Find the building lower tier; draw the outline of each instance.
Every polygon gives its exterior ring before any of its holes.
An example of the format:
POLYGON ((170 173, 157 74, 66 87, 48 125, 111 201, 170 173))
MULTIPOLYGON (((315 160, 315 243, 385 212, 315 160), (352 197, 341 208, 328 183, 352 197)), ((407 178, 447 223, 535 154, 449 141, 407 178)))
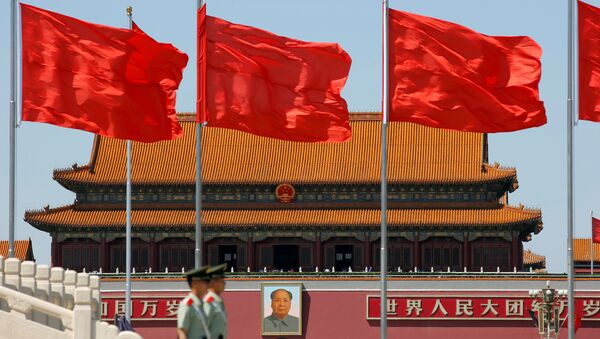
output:
MULTIPOLYGON (((381 242, 378 232, 294 232, 284 233, 262 232, 234 234, 221 234, 217 236, 205 235, 202 251, 204 262, 212 265, 225 262, 235 271, 317 271, 379 271, 381 242)), ((509 232, 408 232, 390 234, 387 244, 388 269, 395 271, 461 271, 478 272, 523 270, 523 246, 517 231, 509 232)), ((52 236, 52 264, 80 271, 124 272, 125 267, 125 239, 120 234, 85 234, 71 235, 64 233, 52 236)), ((195 243, 193 234, 156 233, 134 234, 132 242, 132 266, 138 272, 178 272, 192 268, 194 264, 195 243)))

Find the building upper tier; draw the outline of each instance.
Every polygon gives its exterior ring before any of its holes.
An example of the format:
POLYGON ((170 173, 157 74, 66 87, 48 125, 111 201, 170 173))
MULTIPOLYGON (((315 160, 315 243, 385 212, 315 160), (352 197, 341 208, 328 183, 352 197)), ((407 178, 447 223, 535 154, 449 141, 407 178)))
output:
MULTIPOLYGON (((290 142, 261 137, 233 130, 207 127, 202 129, 202 179, 204 184, 251 185, 265 185, 288 183, 296 185, 309 184, 331 184, 335 185, 376 184, 380 182, 380 137, 381 125, 378 113, 352 113, 351 117, 352 141, 345 143, 308 143, 290 142)), ((409 123, 390 123, 388 131, 388 180, 390 184, 471 184, 498 183, 511 192, 517 188, 516 170, 487 164, 487 139, 484 134, 463 132, 431 128, 409 123)), ((195 185, 195 160, 196 126, 193 115, 180 114, 180 119, 185 135, 177 140, 149 144, 134 142, 132 149, 132 180, 134 185, 195 185)), ((126 172, 126 141, 96 136, 89 164, 54 171, 54 179, 70 190, 77 191, 82 187, 124 185, 126 172)))

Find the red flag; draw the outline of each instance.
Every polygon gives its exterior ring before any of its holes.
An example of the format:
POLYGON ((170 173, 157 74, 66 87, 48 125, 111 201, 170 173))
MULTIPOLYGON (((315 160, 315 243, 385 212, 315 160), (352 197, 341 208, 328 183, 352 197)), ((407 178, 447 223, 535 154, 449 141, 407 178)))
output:
POLYGON ((499 37, 483 35, 463 26, 437 19, 389 9, 390 120, 415 122, 427 126, 474 132, 505 132, 540 126, 546 123, 545 107, 539 97, 538 85, 541 73, 541 49, 530 37, 499 37))
MULTIPOLYGON (((581 327, 582 323, 582 316, 581 311, 575 310, 574 323, 574 330, 575 334, 581 327)), ((564 320, 562 324, 563 325, 566 327, 564 328, 568 328, 568 315, 564 320)))
POLYGON ((79 129, 110 137, 147 142, 173 139, 182 135, 183 131, 177 120, 175 108, 175 92, 182 78, 182 72, 187 62, 187 56, 171 45, 157 42, 141 31, 134 31, 93 24, 21 3, 23 59, 23 120, 48 123, 64 127, 79 129))
POLYGON ((599 219, 592 217, 592 241, 595 243, 600 243, 600 219, 599 219))
POLYGON ((600 18, 600 9, 580 1, 578 1, 579 59, 579 119, 600 122, 600 18))
POLYGON ((580 313, 576 313, 575 315, 574 322, 574 332, 576 333, 581 326, 582 324, 582 317, 580 313))
POLYGON ((293 141, 316 142, 338 142, 350 140, 351 134, 347 104, 340 94, 347 79, 351 63, 350 57, 338 44, 306 42, 275 35, 257 28, 231 23, 216 17, 206 16, 206 10, 203 6, 198 12, 198 88, 197 121, 207 122, 209 127, 219 127, 239 130, 262 136, 293 141))

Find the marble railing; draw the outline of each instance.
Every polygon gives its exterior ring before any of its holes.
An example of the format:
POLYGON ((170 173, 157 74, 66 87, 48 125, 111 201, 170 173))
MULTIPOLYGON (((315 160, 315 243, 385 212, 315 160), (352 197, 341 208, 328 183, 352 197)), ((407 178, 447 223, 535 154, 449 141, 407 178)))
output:
POLYGON ((133 332, 120 332, 115 326, 99 320, 100 308, 100 279, 96 276, 63 269, 58 267, 50 268, 46 265, 37 265, 33 262, 29 261, 22 262, 15 258, 7 259, 0 257, 0 329, 0 339, 9 338, 41 339, 68 338, 113 339, 142 339, 139 335, 133 332))

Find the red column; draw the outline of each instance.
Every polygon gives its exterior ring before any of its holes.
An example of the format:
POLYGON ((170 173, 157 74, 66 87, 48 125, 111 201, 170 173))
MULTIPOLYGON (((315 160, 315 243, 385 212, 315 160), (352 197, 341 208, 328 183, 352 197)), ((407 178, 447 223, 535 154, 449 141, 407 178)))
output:
POLYGON ((323 270, 322 253, 322 248, 321 237, 319 232, 318 231, 316 235, 315 246, 315 265, 317 268, 318 266, 321 271, 323 270))
POLYGON ((207 242, 206 242, 203 237, 202 245, 201 243, 202 258, 201 262, 202 261, 201 265, 205 265, 209 263, 208 253, 207 242))
MULTIPOLYGON (((149 268, 152 268, 153 272, 159 271, 159 269, 157 257, 157 250, 156 241, 154 236, 152 236, 150 240, 149 253, 149 268)), ((189 270, 193 267, 188 267, 189 270)))
POLYGON ((365 266, 368 267, 372 266, 372 256, 371 252, 372 250, 371 248, 370 233, 367 232, 365 235, 365 239, 364 244, 365 244, 364 259, 365 266))
POLYGON ((108 261, 109 263, 108 256, 109 256, 108 252, 108 246, 105 235, 101 236, 100 257, 100 267, 102 268, 103 272, 109 272, 109 268, 108 261))
POLYGON ((54 267, 58 267, 62 266, 60 262, 57 260, 59 260, 58 253, 58 244, 55 237, 53 235, 51 245, 51 266, 54 267))
POLYGON ((251 271, 254 271, 258 264, 254 262, 254 244, 253 240, 252 235, 249 234, 248 237, 246 251, 247 249, 247 264, 251 271))
POLYGON ((465 267, 470 271, 472 270, 471 265, 471 248, 469 241, 468 236, 465 232, 463 239, 463 267, 465 267))
POLYGON ((419 234, 417 233, 415 234, 414 247, 414 264, 417 268, 419 271, 421 268, 421 256, 420 245, 419 234))
POLYGON ((514 232, 512 236, 512 240, 511 249, 512 247, 511 256, 511 266, 516 267, 518 271, 522 269, 519 258, 518 253, 519 246, 518 245, 518 237, 514 232))

